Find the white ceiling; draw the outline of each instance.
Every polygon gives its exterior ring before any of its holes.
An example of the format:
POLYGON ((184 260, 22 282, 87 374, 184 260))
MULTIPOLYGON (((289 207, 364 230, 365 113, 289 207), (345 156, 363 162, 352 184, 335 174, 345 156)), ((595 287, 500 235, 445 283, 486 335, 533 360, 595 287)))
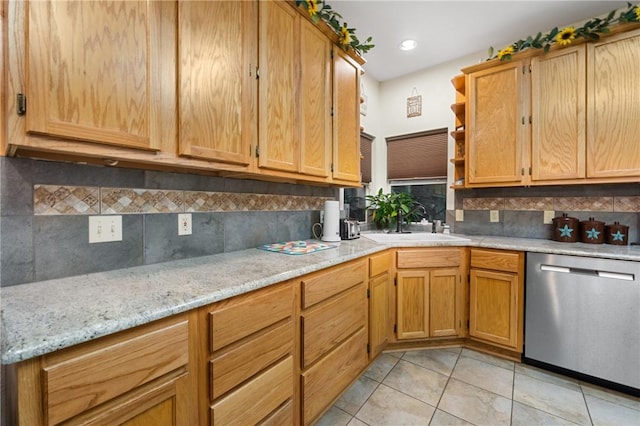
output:
POLYGON ((369 36, 373 37, 374 48, 364 56, 367 62, 364 66, 366 73, 377 81, 384 81, 478 52, 483 52, 481 59, 486 59, 489 46, 500 49, 515 41, 540 32, 544 33, 556 26, 560 27, 604 14, 616 9, 626 9, 627 1, 569 1, 565 0, 547 1, 465 1, 451 0, 447 1, 425 0, 418 1, 388 0, 327 0, 333 10, 341 14, 350 28, 354 28, 361 43, 369 36), (417 39, 418 47, 410 52, 402 51, 398 48, 401 41, 408 38, 417 39))

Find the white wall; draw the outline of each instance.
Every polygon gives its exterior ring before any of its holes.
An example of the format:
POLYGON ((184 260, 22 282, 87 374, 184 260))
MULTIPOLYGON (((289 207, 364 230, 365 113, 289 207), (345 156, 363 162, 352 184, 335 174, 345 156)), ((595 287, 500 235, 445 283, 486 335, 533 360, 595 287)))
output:
MULTIPOLYGON (((364 131, 375 136, 372 153, 372 182, 369 189, 370 193, 377 192, 380 187, 387 193, 390 189, 387 181, 386 168, 386 137, 394 136, 446 127, 451 131, 454 127, 454 115, 450 108, 451 104, 455 102, 455 91, 451 83, 452 77, 460 73, 460 69, 486 59, 486 53, 483 52, 459 58, 441 65, 380 83, 365 75, 363 79, 365 93, 368 98, 366 116, 361 116, 361 123, 364 127, 364 131), (422 99, 422 116, 407 118, 406 113, 407 98, 412 96, 414 86, 422 99)), ((447 209, 453 209, 454 200, 452 191, 448 189, 447 209)), ((449 137, 449 158, 453 157, 454 141, 449 137)), ((453 166, 449 164, 449 180, 453 179, 453 166)))

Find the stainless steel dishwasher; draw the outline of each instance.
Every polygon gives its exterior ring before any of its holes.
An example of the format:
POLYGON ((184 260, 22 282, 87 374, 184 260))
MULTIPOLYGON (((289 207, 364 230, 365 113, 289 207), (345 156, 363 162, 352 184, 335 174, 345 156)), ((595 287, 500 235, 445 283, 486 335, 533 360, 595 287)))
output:
POLYGON ((640 392, 640 262, 535 253, 528 253, 526 271, 525 331, 524 362, 547 367, 560 367, 560 371, 567 373, 578 373, 579 377, 636 394, 640 392))

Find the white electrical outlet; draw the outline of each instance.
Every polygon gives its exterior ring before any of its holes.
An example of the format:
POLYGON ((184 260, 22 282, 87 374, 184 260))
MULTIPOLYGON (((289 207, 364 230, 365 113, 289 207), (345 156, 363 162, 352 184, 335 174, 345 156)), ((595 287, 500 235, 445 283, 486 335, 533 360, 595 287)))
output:
POLYGON ((499 211, 497 210, 490 210, 490 222, 499 222, 499 211))
POLYGON ((462 222, 464 221, 464 210, 458 209, 456 209, 455 212, 455 221, 462 222))
POLYGON ((552 224, 555 213, 555 211, 544 210, 544 216, 543 223, 546 224, 552 224))
POLYGON ((178 214, 178 236, 188 235, 192 235, 192 215, 189 213, 185 214, 178 214))
POLYGON ((89 216, 89 243, 99 243, 117 241, 122 241, 122 215, 106 215, 104 216, 89 216))

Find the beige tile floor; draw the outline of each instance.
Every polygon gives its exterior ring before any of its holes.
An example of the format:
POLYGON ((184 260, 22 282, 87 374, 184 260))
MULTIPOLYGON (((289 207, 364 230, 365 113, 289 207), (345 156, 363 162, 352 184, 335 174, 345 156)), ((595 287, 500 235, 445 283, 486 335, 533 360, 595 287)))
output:
POLYGON ((602 425, 640 426, 640 399, 619 393, 529 366, 512 362, 467 349, 451 348, 383 353, 368 369, 317 422, 317 426, 408 425, 602 425))

